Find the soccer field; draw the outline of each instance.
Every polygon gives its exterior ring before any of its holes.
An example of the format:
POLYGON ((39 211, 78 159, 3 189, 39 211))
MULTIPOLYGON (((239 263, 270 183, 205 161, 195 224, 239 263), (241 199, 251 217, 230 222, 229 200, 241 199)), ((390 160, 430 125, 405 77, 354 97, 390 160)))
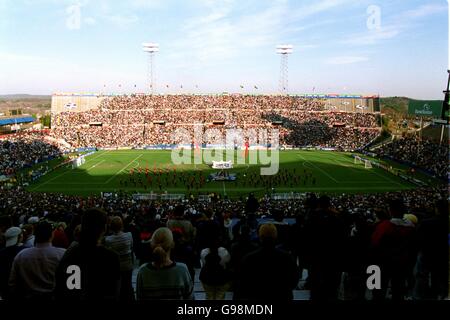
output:
POLYGON ((229 171, 238 175, 235 182, 208 182, 208 176, 216 171, 206 164, 195 165, 191 164, 173 165, 170 151, 136 150, 124 150, 122 151, 99 151, 87 157, 83 165, 75 169, 70 166, 60 168, 48 174, 29 186, 29 191, 44 192, 54 192, 84 196, 104 192, 112 192, 123 191, 133 193, 170 193, 199 195, 214 192, 231 197, 245 196, 250 192, 260 195, 267 193, 308 192, 347 193, 395 191, 414 188, 414 186, 401 179, 378 168, 365 169, 364 163, 356 165, 350 154, 324 151, 280 151, 279 156, 279 172, 273 176, 260 176, 260 164, 245 164, 237 165, 229 171))

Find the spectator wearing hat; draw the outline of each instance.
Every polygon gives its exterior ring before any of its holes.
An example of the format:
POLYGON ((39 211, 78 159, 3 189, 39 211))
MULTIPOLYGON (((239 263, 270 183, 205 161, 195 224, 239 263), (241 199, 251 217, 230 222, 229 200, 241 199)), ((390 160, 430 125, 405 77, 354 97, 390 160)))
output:
POLYGON ((29 223, 27 224, 36 225, 38 222, 39 224, 39 217, 35 216, 33 216, 29 218, 27 222, 29 223))
POLYGON ((22 230, 17 227, 12 227, 7 229, 4 235, 5 237, 5 245, 6 247, 0 250, 0 297, 5 300, 8 298, 8 294, 9 290, 8 286, 8 282, 11 269, 14 259, 19 252, 25 248, 21 243, 22 237, 22 230))
POLYGON ((53 247, 51 243, 53 236, 53 226, 49 223, 44 221, 37 224, 35 230, 35 237, 36 243, 35 247, 25 249, 19 252, 15 258, 13 263, 9 280, 9 284, 13 298, 38 299, 42 299, 47 300, 52 298, 55 285, 55 277, 56 269, 64 254, 65 249, 53 247))
POLYGON ((296 287, 298 283, 299 277, 296 264, 290 254, 286 252, 276 248, 277 234, 277 229, 274 224, 268 223, 260 226, 258 234, 261 245, 260 248, 244 257, 238 275, 237 287, 235 293, 234 299, 241 300, 293 300, 293 291, 296 287))

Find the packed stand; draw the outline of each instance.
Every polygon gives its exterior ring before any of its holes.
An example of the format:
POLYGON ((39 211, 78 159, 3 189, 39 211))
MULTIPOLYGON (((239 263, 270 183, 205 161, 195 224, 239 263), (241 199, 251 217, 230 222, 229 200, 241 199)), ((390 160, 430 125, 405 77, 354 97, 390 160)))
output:
POLYGON ((444 143, 440 144, 434 142, 430 140, 423 140, 413 137, 404 137, 393 141, 390 143, 384 145, 374 151, 380 156, 388 156, 398 160, 403 161, 428 171, 440 178, 447 178, 449 169, 449 154, 448 145, 444 143))
POLYGON ((11 175, 26 167, 30 167, 36 164, 53 158, 58 157, 62 154, 61 147, 58 143, 48 140, 48 132, 44 131, 27 131, 15 134, 6 135, 0 138, 0 175, 11 175))
POLYGON ((164 144, 176 144, 173 135, 176 129, 186 129, 193 134, 193 125, 201 125, 204 129, 213 128, 223 132, 227 129, 265 129, 276 128, 282 131, 280 144, 300 147, 305 146, 323 146, 351 150, 361 148, 374 139, 379 133, 379 120, 377 115, 370 113, 333 112, 325 110, 325 100, 278 96, 242 96, 238 95, 206 96, 187 95, 143 96, 120 96, 104 99, 98 109, 82 112, 64 112, 53 116, 52 126, 54 136, 65 140, 74 147, 133 147, 164 144))
POLYGON ((343 194, 330 197, 310 194, 302 200, 276 201, 267 196, 258 199, 252 195, 232 201, 215 196, 205 203, 197 200, 161 201, 138 201, 123 193, 104 198, 96 197, 85 198, 52 194, 33 194, 19 188, 0 191, 0 294, 3 299, 23 301, 27 299, 54 300, 112 300, 193 299, 193 280, 197 274, 208 299, 223 300, 226 292, 232 292, 234 300, 252 300, 256 299, 291 300, 295 289, 309 290, 311 300, 330 300, 441 299, 447 297, 448 281, 448 190, 425 189, 369 195, 343 194), (376 264, 383 270, 382 290, 369 291, 366 286, 367 266, 376 264), (88 276, 81 279, 81 290, 71 290, 67 286, 67 267, 78 265, 88 276), (305 269, 308 275, 302 288, 297 287, 305 269), (135 290, 131 281, 134 268, 137 274, 135 290))

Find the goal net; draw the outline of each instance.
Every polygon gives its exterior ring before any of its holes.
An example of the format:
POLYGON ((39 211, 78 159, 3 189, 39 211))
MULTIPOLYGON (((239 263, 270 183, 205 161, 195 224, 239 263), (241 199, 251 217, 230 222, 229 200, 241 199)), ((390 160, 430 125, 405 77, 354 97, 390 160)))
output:
POLYGON ((372 164, 370 160, 364 159, 359 156, 355 156, 354 159, 354 164, 364 164, 365 168, 372 168, 372 164))

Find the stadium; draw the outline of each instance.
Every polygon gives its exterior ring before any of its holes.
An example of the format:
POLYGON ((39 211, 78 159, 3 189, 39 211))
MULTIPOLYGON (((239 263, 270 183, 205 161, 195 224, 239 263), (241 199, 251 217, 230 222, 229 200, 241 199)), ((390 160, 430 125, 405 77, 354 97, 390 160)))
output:
MULTIPOLYGON (((102 301, 126 303, 168 300, 196 302, 200 300, 273 302, 303 300, 326 302, 343 301, 364 301, 445 300, 449 298, 449 151, 448 122, 450 70, 442 100, 421 100, 402 97, 384 97, 379 94, 315 93, 294 93, 288 89, 288 57, 293 54, 294 45, 271 46, 281 58, 278 92, 255 85, 220 89, 218 93, 205 93, 181 88, 183 92, 169 92, 169 86, 155 81, 155 56, 160 51, 157 43, 143 43, 142 48, 149 59, 147 69, 144 90, 107 90, 92 92, 57 92, 48 97, 48 104, 8 100, 0 118, 0 300, 19 302, 71 302, 102 301)), ((367 61, 357 56, 326 60, 328 68, 367 61)), ((307 80, 295 73, 289 77, 299 82, 307 80)), ((215 21, 223 13, 206 17, 215 21)))
MULTIPOLYGON (((315 288, 310 273, 316 267, 308 264, 315 259, 332 258, 334 249, 344 255, 356 249, 344 242, 355 239, 346 237, 346 231, 367 228, 390 212, 403 215, 408 227, 412 226, 437 204, 446 199, 447 147, 429 140, 421 141, 414 137, 386 140, 381 138, 382 115, 378 97, 323 95, 166 95, 144 94, 114 95, 88 94, 55 94, 52 98, 52 130, 29 130, 1 137, 4 160, 2 167, 3 180, 2 199, 5 222, 14 221, 28 227, 31 221, 57 221, 61 225, 58 246, 66 246, 83 212, 91 212, 89 207, 100 207, 110 214, 111 223, 126 224, 134 243, 133 255, 142 263, 150 258, 145 251, 157 225, 170 225, 180 232, 180 249, 190 242, 194 248, 188 256, 182 254, 178 259, 187 263, 194 287, 189 290, 196 299, 235 299, 250 294, 237 284, 230 287, 224 275, 215 280, 221 283, 222 293, 215 295, 205 283, 204 267, 194 260, 201 259, 208 241, 220 241, 223 246, 256 244, 255 232, 265 224, 275 226, 277 247, 292 253, 301 267, 300 273, 294 272, 296 281, 286 299, 329 299, 333 294, 329 286, 315 288), (299 237, 318 228, 333 226, 343 233, 329 232, 325 237, 332 237, 337 244, 326 248, 326 256, 311 258, 306 251, 298 251, 299 237), (329 226, 327 220, 315 222, 312 213, 322 208, 343 214, 329 226), (277 170, 271 175, 261 175, 261 170, 269 164, 266 159, 277 162, 277 170), (240 134, 226 139, 222 135, 240 128, 240 134), (172 133, 182 129, 188 135, 182 139, 172 133), (12 197, 21 201, 22 206, 11 206, 12 197), (184 163, 173 162, 179 155, 184 155, 184 163), (250 229, 243 239, 243 225, 250 229), (274 132, 278 135, 274 145, 272 137, 274 132), (406 147, 409 153, 396 153, 406 147), (193 237, 191 228, 196 228, 198 233, 193 237), (14 157, 7 156, 14 149, 14 157)), ((132 300, 139 276, 135 268, 133 274, 128 271, 120 299, 132 300)), ((345 282, 333 288, 345 286, 350 293, 338 299, 366 299, 368 292, 345 282)), ((314 252, 324 250, 320 245, 321 241, 310 235, 314 252)), ((278 294, 281 289, 275 285, 264 294, 278 294)), ((392 287, 391 299, 398 299, 398 288, 392 287)), ((385 299, 375 295, 368 299, 385 299)), ((347 277, 356 276, 348 270, 347 277)), ((440 210, 446 210, 446 205, 441 204, 440 210)))
MULTIPOLYGON (((177 199, 191 195, 204 198, 211 193, 216 193, 223 197, 236 197, 243 194, 255 193, 261 196, 268 194, 276 198, 299 197, 301 193, 312 192, 336 193, 343 192, 368 192, 404 190, 429 184, 435 185, 438 180, 419 174, 411 176, 404 166, 376 158, 375 154, 366 154, 364 160, 357 161, 361 151, 368 152, 368 146, 379 136, 381 129, 381 118, 378 97, 326 95, 271 96, 233 95, 169 95, 165 96, 137 94, 126 96, 83 94, 55 94, 52 98, 52 138, 80 153, 89 152, 84 164, 75 168, 69 164, 64 168, 52 172, 31 185, 28 190, 42 192, 59 192, 84 195, 117 192, 136 193, 139 197, 177 199), (172 133, 180 128, 193 132, 193 128, 201 128, 200 141, 194 141, 194 137, 189 137, 186 148, 191 149, 189 157, 202 150, 216 150, 218 160, 224 160, 227 148, 233 148, 249 158, 261 147, 267 148, 267 144, 248 144, 245 148, 245 136, 240 137, 240 141, 234 140, 232 146, 213 144, 207 140, 206 130, 225 132, 234 128, 265 129, 277 129, 280 133, 280 172, 274 177, 258 177, 257 171, 262 165, 258 162, 251 165, 248 158, 231 170, 238 176, 235 182, 206 181, 214 171, 206 162, 173 165, 170 150, 179 148, 181 144, 171 138, 172 133)), ((235 154, 232 162, 236 162, 239 154, 235 154)))
MULTIPOLYGON (((362 190, 383 191, 411 188, 413 183, 395 176, 391 177, 379 166, 387 167, 381 162, 370 170, 357 170, 366 167, 355 162, 350 152, 359 150, 374 140, 380 132, 379 97, 324 95, 283 96, 209 95, 187 95, 151 96, 139 94, 127 96, 112 96, 68 94, 57 94, 52 97, 52 137, 78 152, 101 151, 87 156, 84 164, 73 169, 70 165, 64 170, 56 170, 29 187, 34 191, 61 191, 75 194, 79 189, 83 194, 124 191, 151 194, 151 197, 181 197, 188 194, 205 196, 211 192, 234 197, 241 193, 255 192, 261 196, 266 193, 296 193, 310 191, 324 191, 333 192, 362 190), (222 132, 239 128, 246 130, 277 129, 280 133, 280 153, 281 173, 275 178, 257 179, 255 172, 261 165, 248 163, 248 159, 234 168, 238 178, 234 183, 207 183, 207 177, 214 171, 205 163, 176 166, 172 162, 170 149, 179 148, 180 144, 170 138, 174 131, 184 129, 193 132, 193 128, 200 128, 200 141, 192 141, 194 152, 212 149, 225 153, 230 147, 245 153, 244 140, 250 138, 243 136, 239 141, 235 140, 231 146, 214 144, 207 140, 206 130, 222 132), (290 184, 278 177, 297 174, 298 168, 298 175, 290 184), (355 179, 345 179, 353 171, 355 179)), ((248 158, 259 148, 268 147, 256 141, 247 145, 248 158)), ((192 144, 189 136, 187 148, 192 144)))

